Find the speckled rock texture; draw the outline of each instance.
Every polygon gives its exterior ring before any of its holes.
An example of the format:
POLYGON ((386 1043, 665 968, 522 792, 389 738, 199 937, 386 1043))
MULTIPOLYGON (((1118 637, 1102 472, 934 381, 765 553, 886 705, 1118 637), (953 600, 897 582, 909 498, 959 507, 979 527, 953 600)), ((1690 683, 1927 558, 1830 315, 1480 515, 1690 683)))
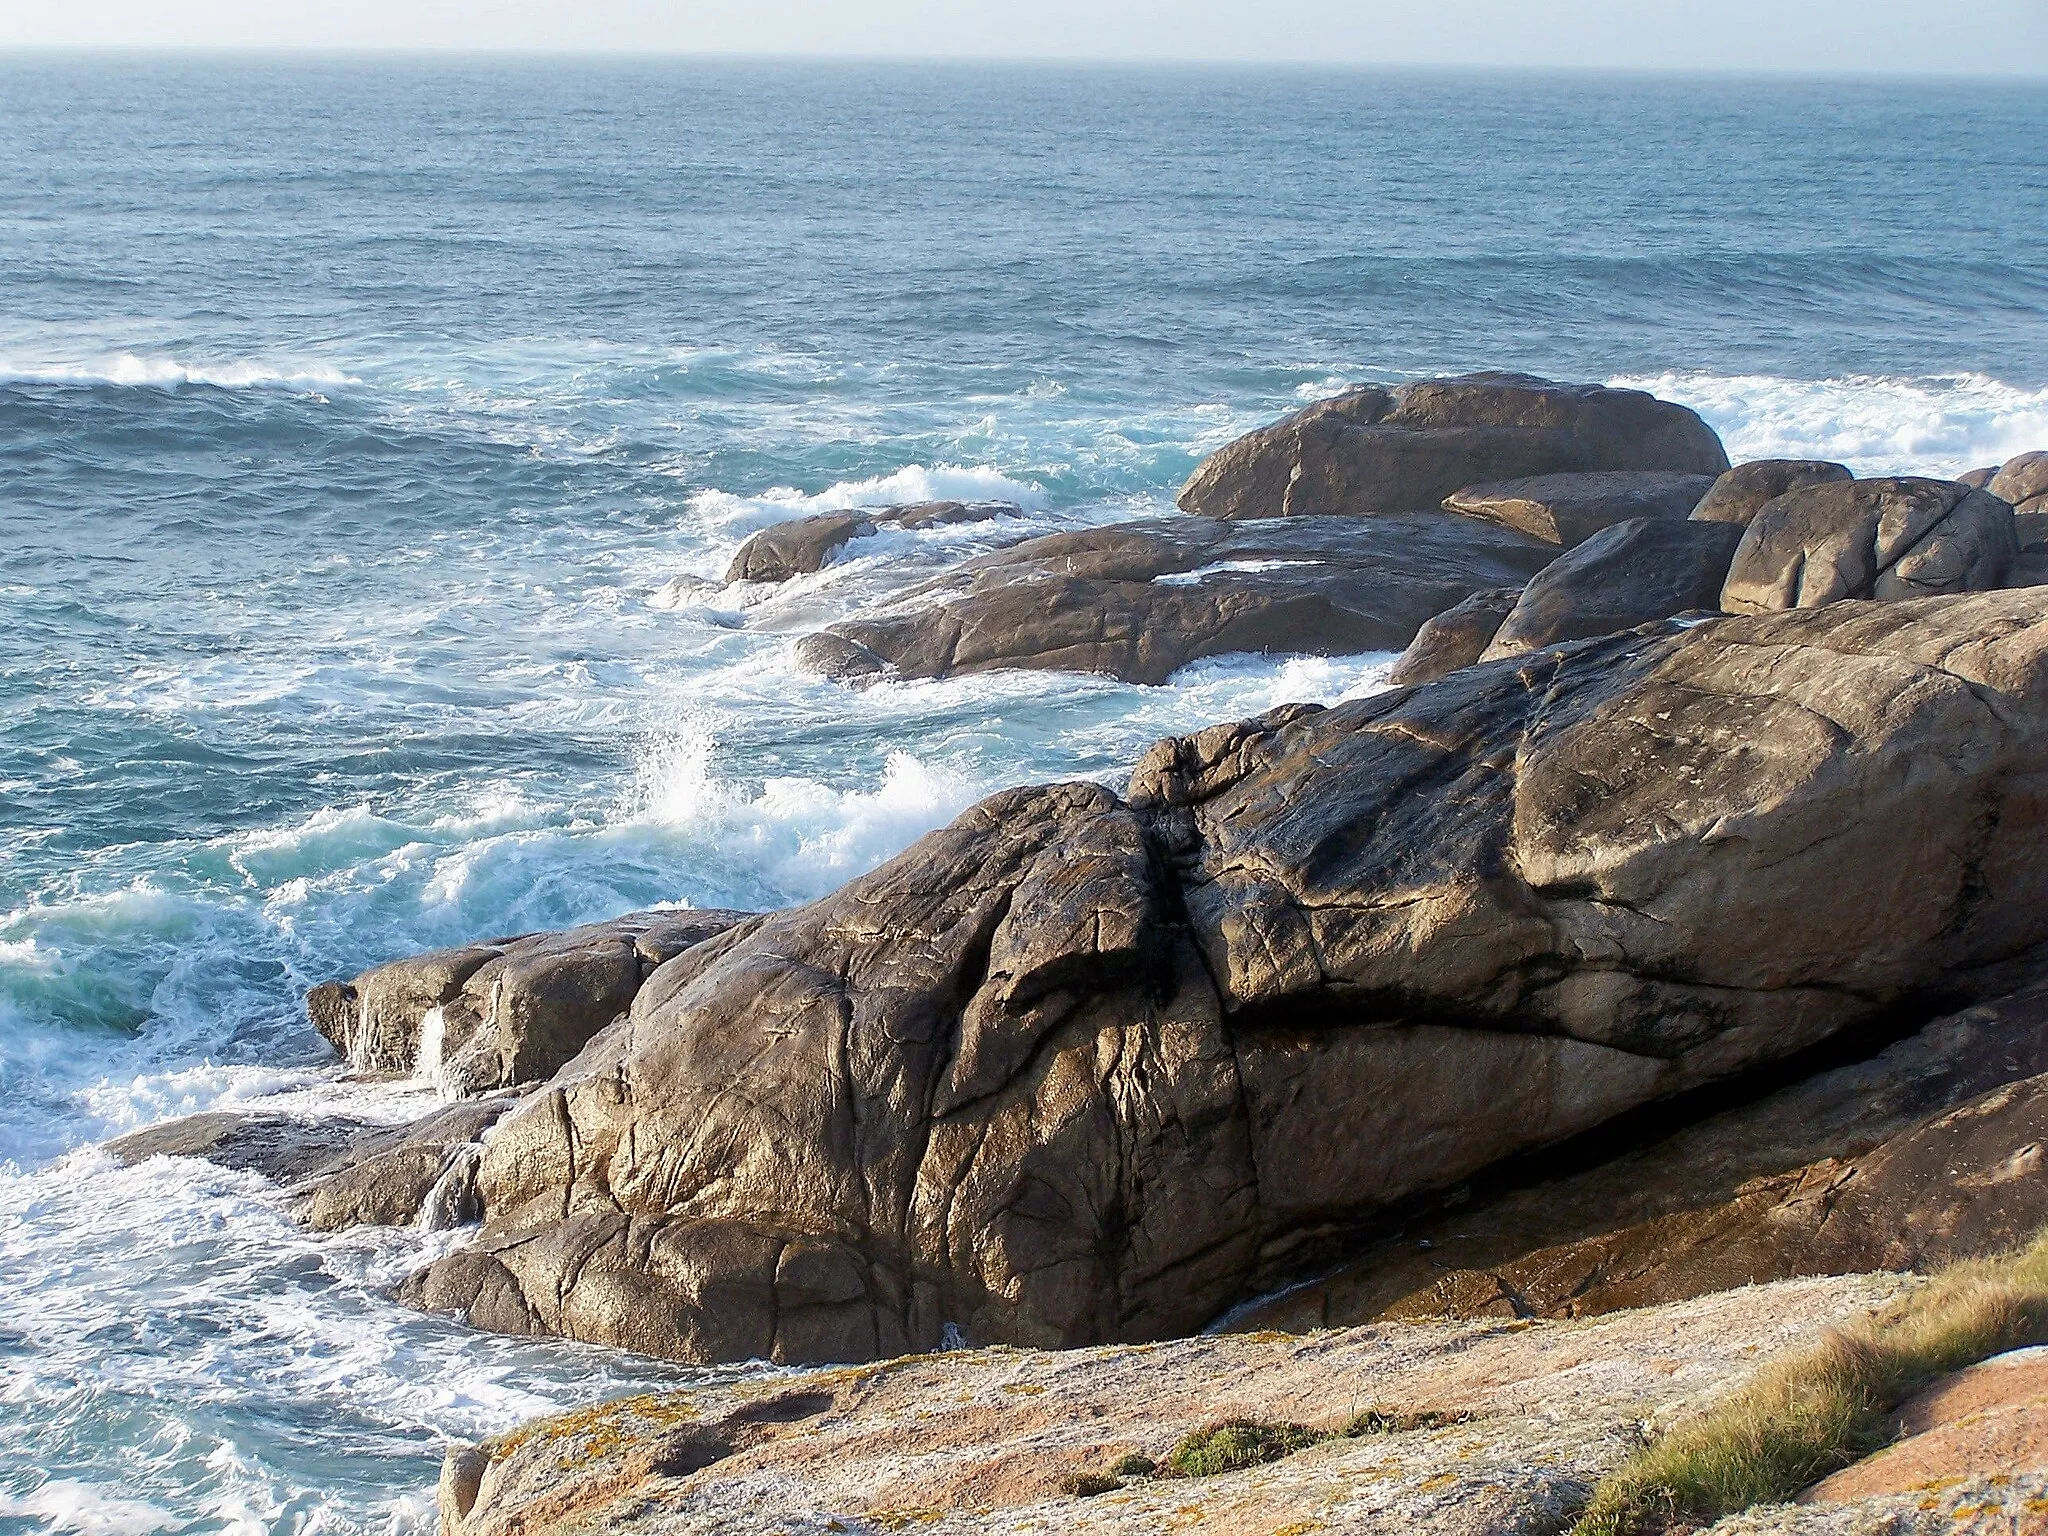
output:
POLYGON ((1455 1536, 1555 1536, 1599 1479, 1659 1426, 1700 1410, 1824 1328, 1870 1312, 1899 1290, 1897 1278, 1873 1276, 1769 1286, 1586 1323, 1403 1326, 1320 1334, 1213 1337, 1055 1354, 1010 1350, 959 1352, 619 1402, 536 1423, 448 1457, 440 1492, 444 1536, 507 1536, 541 1529, 573 1536, 751 1536, 928 1531, 937 1536, 1182 1532, 1205 1536, 1273 1536, 1274 1532, 1451 1533, 1455 1536), (1114 1477, 1127 1455, 1162 1461, 1184 1434, 1231 1417, 1300 1424, 1335 1437, 1263 1467, 1203 1477, 1114 1477), (1348 1438, 1341 1431, 1369 1409, 1412 1427, 1348 1438), (1080 1475, 1103 1479, 1104 1491, 1085 1497, 1066 1492, 1080 1475))

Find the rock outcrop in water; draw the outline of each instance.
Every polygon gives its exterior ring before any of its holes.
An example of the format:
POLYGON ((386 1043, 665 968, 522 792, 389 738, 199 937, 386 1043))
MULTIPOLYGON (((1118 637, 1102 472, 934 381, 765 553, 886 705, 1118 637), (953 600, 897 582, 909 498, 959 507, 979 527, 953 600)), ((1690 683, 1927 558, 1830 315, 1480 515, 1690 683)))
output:
POLYGON ((1479 590, 1519 584, 1557 555, 1557 547, 1483 520, 1432 513, 1374 521, 1369 530, 1344 521, 1311 519, 1243 524, 1187 519, 1138 522, 1036 538, 968 562, 879 610, 833 625, 800 643, 799 656, 811 669, 849 683, 888 677, 936 678, 1001 668, 1041 668, 1104 673, 1130 682, 1160 683, 1194 659, 1233 652, 1349 653, 1403 648, 1425 621, 1479 590))
POLYGON ((1313 1259, 1375 1215, 1677 1092, 1759 1066, 1937 996, 1993 995, 2038 962, 2048 931, 2048 869, 2039 852, 2048 770, 2048 616, 2033 593, 2003 593, 1808 610, 1581 642, 1328 710, 1299 707, 1159 745, 1122 799, 1090 784, 1008 791, 823 902, 757 920, 668 960, 576 1062, 500 1124, 481 1157, 482 1237, 408 1282, 408 1298, 507 1331, 569 1334, 679 1358, 854 1359, 936 1345, 950 1323, 974 1339, 1057 1345, 1182 1333, 1313 1259))
POLYGON ((1226 446, 1199 466, 1177 498, 1183 511, 1217 519, 1257 519, 1290 516, 1382 516, 1435 510, 1456 492, 1485 483, 1584 472, 1655 471, 1715 477, 1730 466, 1716 434, 1691 410, 1637 391, 1562 384, 1518 374, 1486 373, 1393 387, 1366 385, 1309 407, 1226 446))
POLYGON ((421 1071, 439 1077, 453 1092, 468 1093, 543 1080, 571 1059, 595 1033, 631 1004, 645 977, 667 960, 745 920, 750 914, 723 911, 676 910, 638 913, 565 931, 494 939, 390 962, 346 982, 325 982, 308 993, 307 1006, 314 1026, 359 1070, 421 1071))
POLYGON ((995 501, 938 501, 812 515, 775 524, 749 537, 736 553, 726 573, 726 582, 772 583, 822 570, 840 550, 856 539, 871 537, 885 528, 917 529, 984 521, 1021 514, 1022 509, 1014 503, 995 501))

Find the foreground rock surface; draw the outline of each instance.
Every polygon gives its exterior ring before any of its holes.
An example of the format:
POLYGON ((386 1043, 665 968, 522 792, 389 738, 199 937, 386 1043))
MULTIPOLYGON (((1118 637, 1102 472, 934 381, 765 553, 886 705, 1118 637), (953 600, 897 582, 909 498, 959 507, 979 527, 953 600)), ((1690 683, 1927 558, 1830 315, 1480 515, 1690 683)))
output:
POLYGON ((1666 1096, 1768 1063, 1932 997, 2002 993, 2048 943, 2048 615, 2031 593, 1838 606, 1585 641, 1326 710, 1300 706, 1160 744, 1137 769, 1126 800, 1088 783, 1007 791, 820 903, 759 919, 671 958, 572 1066, 505 1120, 486 1146, 476 1184, 488 1218, 481 1239, 408 1281, 407 1298, 503 1331, 566 1334, 682 1359, 845 1360, 935 1347, 953 1324, 972 1341, 1063 1345, 1175 1335, 1323 1261, 1331 1245, 1393 1209, 1666 1096))
POLYGON ((1228 445, 1199 466, 1178 496, 1185 512, 1228 520, 1310 515, 1381 516, 1432 510, 1465 487, 1543 475, 1611 471, 1662 471, 1714 477, 1730 467, 1718 438, 1693 411, 1640 392, 1554 382, 1518 374, 1487 373, 1388 387, 1368 385, 1320 402, 1228 445))
POLYGON ((1198 1532, 1237 1536, 1316 1530, 1490 1536, 1561 1529, 1599 1477, 1639 1444, 1643 1429, 1699 1410, 1823 1328, 1869 1312, 1898 1290, 1893 1277, 1854 1277, 1735 1292, 1664 1310, 1561 1325, 1494 1324, 1366 1329, 1299 1339, 1239 1336, 1055 1354, 1000 1350, 949 1354, 610 1404, 538 1423, 449 1457, 440 1492, 445 1536, 508 1536, 519 1531, 725 1536, 926 1530, 938 1533, 1198 1532), (1107 1478, 1125 1455, 1163 1461, 1184 1434, 1231 1417, 1295 1423, 1339 1436, 1266 1466, 1205 1477, 1107 1478), (1367 1409, 1416 1427, 1346 1439, 1339 1432, 1367 1409), (1086 1498, 1061 1491, 1078 1474, 1120 1485, 1086 1498))
POLYGON ((1093 672, 1156 685, 1193 660, 1233 652, 1336 654, 1402 649, 1425 621, 1476 591, 1520 584, 1557 554, 1555 547, 1482 520, 1429 513, 1377 521, 1370 527, 1318 521, 1231 524, 1181 519, 1141 522, 1037 538, 969 562, 875 612, 831 626, 801 643, 798 656, 813 670, 849 683, 886 677, 935 678, 1009 667, 1093 672))

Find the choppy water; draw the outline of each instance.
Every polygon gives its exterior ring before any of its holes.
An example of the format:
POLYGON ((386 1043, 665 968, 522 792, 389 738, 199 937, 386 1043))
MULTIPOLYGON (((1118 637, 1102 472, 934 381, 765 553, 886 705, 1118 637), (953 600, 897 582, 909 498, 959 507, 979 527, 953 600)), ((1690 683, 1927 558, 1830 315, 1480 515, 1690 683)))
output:
MULTIPOLYGON (((584 1348, 481 1339, 380 1299, 432 1238, 298 1233, 260 1181, 194 1166, 111 1167, 89 1144, 159 1118, 290 1089, 308 1106, 343 1094, 296 1001, 307 982, 480 932, 566 924, 660 901, 761 907, 820 894, 996 786, 1045 775, 1115 775, 1157 734, 1269 705, 1371 688, 1385 658, 1217 660, 1156 689, 1033 674, 884 688, 856 698, 791 671, 792 635, 995 537, 987 526, 887 536, 770 598, 704 588, 748 531, 803 509, 947 495, 1014 497, 1044 529, 1159 511, 1202 452, 1343 381, 1496 365, 1641 383, 1699 406, 1740 456, 1816 452, 1873 470, 1958 470, 2048 442, 2048 104, 2021 86, 737 65, 371 64, 0 58, 0 166, 0 1531, 409 1531, 426 1520, 441 1441, 675 1372, 584 1348)), ((401 1115, 405 1096, 350 1089, 363 1113, 401 1115)))

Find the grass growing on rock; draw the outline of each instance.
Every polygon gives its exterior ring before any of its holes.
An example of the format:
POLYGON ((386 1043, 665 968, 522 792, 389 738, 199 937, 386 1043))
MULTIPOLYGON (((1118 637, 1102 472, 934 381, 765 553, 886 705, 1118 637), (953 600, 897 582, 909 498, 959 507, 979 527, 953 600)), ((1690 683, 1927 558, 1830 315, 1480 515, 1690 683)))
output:
POLYGON ((1800 1489, 1883 1446, 1888 1437, 1888 1416, 1902 1401, 1944 1376, 2007 1350, 2048 1342, 2048 1232, 2008 1257, 1957 1264, 1875 1320, 1833 1331, 1812 1351, 1779 1364, 1705 1416, 1666 1435, 1604 1479, 1576 1528, 1575 1536, 1633 1536, 1703 1523, 1751 1506, 1788 1499, 1800 1489))
POLYGON ((1320 1442, 1325 1436, 1298 1424, 1265 1422, 1233 1418, 1191 1432, 1176 1445, 1164 1464, 1168 1474, 1183 1477, 1201 1477, 1247 1469, 1275 1461, 1320 1442))

